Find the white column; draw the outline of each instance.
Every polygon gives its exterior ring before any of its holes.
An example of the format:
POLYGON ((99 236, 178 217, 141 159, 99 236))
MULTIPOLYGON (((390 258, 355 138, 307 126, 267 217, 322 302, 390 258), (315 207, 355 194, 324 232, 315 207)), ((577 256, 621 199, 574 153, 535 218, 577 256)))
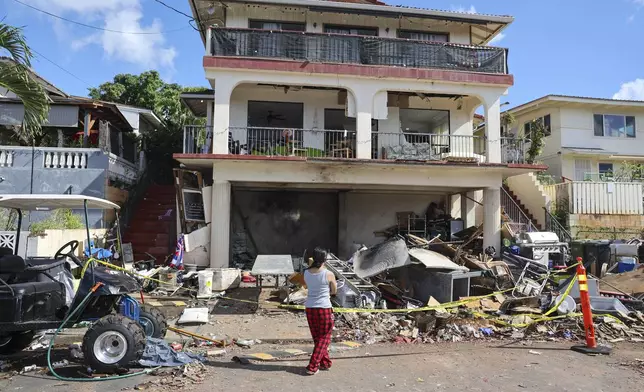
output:
POLYGON ((372 118, 371 113, 366 111, 358 111, 357 115, 357 119, 356 152, 356 158, 361 159, 371 159, 371 142, 372 124, 371 126, 372 118))
POLYGON ((212 189, 212 203, 211 228, 210 257, 210 268, 228 268, 230 260, 230 226, 231 204, 231 184, 227 181, 214 181, 212 189))
POLYGON ((213 148, 212 150, 214 154, 228 154, 228 136, 230 124, 230 104, 232 92, 235 86, 235 82, 229 79, 218 77, 215 82, 215 96, 213 120, 213 148))
POLYGON ((212 56, 213 54, 212 52, 211 54, 212 44, 212 31, 210 27, 206 30, 206 37, 205 52, 205 56, 212 56))
POLYGON ((501 213, 500 192, 500 188, 488 188, 483 191, 484 221, 484 229, 483 233, 484 237, 483 242, 485 250, 488 246, 492 246, 496 249, 497 253, 501 251, 501 213))
POLYGON ((485 102, 486 139, 487 138, 486 158, 488 163, 501 163, 501 151, 500 128, 501 124, 500 119, 500 97, 497 98, 490 102, 485 102))
POLYGON ((200 153, 206 154, 213 150, 212 148, 213 138, 213 121, 214 105, 214 101, 206 101, 207 106, 206 115, 206 141, 204 146, 202 146, 202 150, 200 153))
POLYGON ((464 221, 464 227, 466 228, 477 225, 476 216, 476 208, 478 204, 475 202, 477 201, 475 192, 468 192, 464 193, 461 193, 460 198, 461 219, 464 221))

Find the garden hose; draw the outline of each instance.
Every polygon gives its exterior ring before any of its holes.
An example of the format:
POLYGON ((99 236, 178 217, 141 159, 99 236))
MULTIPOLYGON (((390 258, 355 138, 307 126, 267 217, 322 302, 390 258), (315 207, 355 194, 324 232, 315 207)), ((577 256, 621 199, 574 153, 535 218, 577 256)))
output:
POLYGON ((123 375, 111 376, 96 378, 73 378, 60 376, 55 370, 52 365, 51 358, 51 352, 56 338, 63 328, 72 317, 83 308, 85 304, 96 291, 104 284, 99 283, 92 287, 90 291, 77 307, 67 316, 55 332, 50 340, 47 355, 47 362, 48 368, 52 375, 57 379, 63 381, 85 382, 104 381, 123 379, 146 374, 151 372, 160 368, 159 366, 151 369, 147 369, 143 371, 123 375))

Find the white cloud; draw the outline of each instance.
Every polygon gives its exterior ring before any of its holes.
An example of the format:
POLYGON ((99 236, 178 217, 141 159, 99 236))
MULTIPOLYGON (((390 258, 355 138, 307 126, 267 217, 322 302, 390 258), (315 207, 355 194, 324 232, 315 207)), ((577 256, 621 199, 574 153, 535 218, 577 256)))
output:
POLYGON ((644 101, 644 79, 639 79, 639 78, 632 81, 627 82, 622 84, 620 89, 617 93, 613 95, 612 99, 631 100, 640 100, 644 101))
POLYGON ((644 6, 644 0, 631 0, 633 4, 640 6, 644 6))
POLYGON ((80 27, 72 27, 75 34, 73 39, 69 39, 69 30, 62 34, 55 30, 61 39, 68 41, 72 49, 77 51, 91 45, 100 45, 108 59, 122 61, 134 64, 146 69, 162 69, 172 72, 174 68, 174 61, 177 53, 175 48, 168 44, 161 33, 163 29, 161 21, 156 19, 146 26, 143 21, 143 9, 140 0, 27 0, 32 4, 53 13, 110 30, 147 34, 124 34, 106 31, 96 31, 88 35, 88 29, 80 27))
POLYGON ((467 13, 475 14, 477 12, 474 6, 472 5, 468 8, 466 8, 462 6, 458 5, 460 6, 451 6, 451 10, 456 12, 467 13))
POLYGON ((505 38, 505 34, 503 33, 498 33, 489 43, 489 45, 492 45, 497 44, 505 38))

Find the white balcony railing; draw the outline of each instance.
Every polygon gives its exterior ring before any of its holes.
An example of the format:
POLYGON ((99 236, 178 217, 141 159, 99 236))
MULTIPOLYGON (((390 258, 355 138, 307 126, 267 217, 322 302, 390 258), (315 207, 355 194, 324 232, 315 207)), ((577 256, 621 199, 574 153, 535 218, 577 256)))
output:
POLYGON ((139 171, 138 166, 112 153, 107 153, 98 148, 80 148, 36 147, 33 156, 31 147, 13 146, 0 146, 0 168, 8 168, 30 164, 31 160, 35 157, 35 166, 44 169, 84 170, 89 168, 98 169, 105 167, 104 155, 107 155, 108 163, 106 168, 110 177, 119 179, 127 183, 133 183, 138 179, 139 171))

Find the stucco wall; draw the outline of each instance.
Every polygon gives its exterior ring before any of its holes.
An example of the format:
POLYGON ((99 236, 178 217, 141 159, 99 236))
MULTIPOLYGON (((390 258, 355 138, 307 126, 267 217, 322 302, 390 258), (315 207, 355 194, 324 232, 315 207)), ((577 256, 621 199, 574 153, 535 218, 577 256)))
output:
MULTIPOLYGON (((0 194, 58 194, 71 193, 104 198, 107 179, 108 157, 99 151, 90 154, 86 169, 52 169, 43 167, 43 152, 36 149, 34 157, 33 184, 33 193, 31 187, 31 168, 32 156, 31 149, 14 149, 13 162, 13 167, 0 167, 0 194)), ((89 217, 90 227, 103 227, 103 211, 95 210, 89 210, 89 217)), ((31 216, 34 221, 42 220, 48 213, 42 212, 34 212, 31 216)))
POLYGON ((627 110, 617 110, 610 108, 561 108, 562 120, 561 126, 562 130, 562 146, 567 147, 601 148, 607 151, 623 155, 642 155, 644 150, 644 111, 635 109, 627 110), (636 138, 627 138, 605 137, 594 136, 594 123, 593 114, 607 114, 616 115, 635 116, 636 132, 636 138))
POLYGON ((537 159, 549 166, 548 173, 557 177, 562 177, 561 158, 561 154, 560 156, 562 135, 561 130, 562 113, 559 108, 552 108, 546 108, 538 109, 516 117, 516 122, 512 129, 512 133, 525 137, 524 132, 524 125, 540 117, 550 114, 551 118, 551 135, 545 138, 545 144, 542 153, 537 159))
POLYGON ((507 178, 507 184, 510 189, 518 198, 521 202, 528 210, 542 228, 546 228, 545 211, 542 209, 549 204, 549 198, 544 191, 543 188, 533 173, 530 173, 507 178))
POLYGON ((350 256, 349 252, 353 244, 361 244, 372 246, 381 242, 386 238, 374 236, 374 232, 386 229, 397 224, 396 217, 397 212, 413 211, 418 215, 424 215, 430 203, 435 202, 439 204, 445 201, 445 196, 436 194, 407 194, 348 192, 346 196, 345 218, 346 224, 346 236, 339 238, 340 254, 344 257, 350 256))
POLYGON ((465 44, 470 44, 470 26, 464 23, 437 22, 433 23, 412 18, 386 18, 344 13, 338 14, 307 11, 293 7, 269 7, 258 5, 228 4, 226 11, 226 27, 249 28, 248 20, 295 22, 306 23, 308 32, 323 32, 324 24, 371 27, 379 28, 379 36, 393 38, 397 37, 397 29, 421 31, 445 32, 450 34, 450 42, 465 44))

